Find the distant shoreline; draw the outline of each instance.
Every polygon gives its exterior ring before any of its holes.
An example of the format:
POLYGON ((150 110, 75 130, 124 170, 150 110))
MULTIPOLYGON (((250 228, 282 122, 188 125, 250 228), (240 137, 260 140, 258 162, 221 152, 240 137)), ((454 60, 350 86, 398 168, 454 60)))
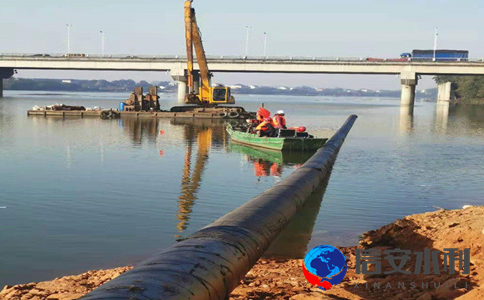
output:
MULTIPOLYGON (((38 91, 58 93, 59 92, 85 92, 108 93, 124 93, 128 94, 132 93, 135 87, 141 87, 146 91, 152 86, 158 86, 161 93, 177 93, 178 87, 175 83, 167 81, 151 82, 144 81, 136 82, 133 80, 116 80, 112 81, 102 80, 41 79, 19 78, 13 77, 8 79, 4 80, 4 90, 13 91, 38 91)), ((277 86, 279 87, 236 84, 230 86, 234 95, 262 95, 303 96, 354 97, 370 97, 393 98, 398 98, 402 95, 400 90, 381 90, 359 89, 335 88, 317 88, 306 86, 295 87, 277 86)), ((416 93, 416 99, 426 99, 431 100, 436 99, 438 93, 436 89, 423 90, 416 93)))

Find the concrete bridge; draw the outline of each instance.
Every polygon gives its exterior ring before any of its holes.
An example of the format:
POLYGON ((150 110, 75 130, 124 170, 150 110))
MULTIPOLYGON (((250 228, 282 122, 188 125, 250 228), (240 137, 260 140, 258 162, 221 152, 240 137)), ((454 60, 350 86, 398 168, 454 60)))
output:
MULTIPOLYGON (((363 58, 331 58, 309 57, 245 57, 213 56, 208 58, 211 72, 281 73, 291 73, 308 74, 312 73, 325 74, 381 74, 400 75, 402 90, 401 105, 414 105, 415 89, 418 82, 419 75, 484 75, 484 60, 454 61, 422 61, 381 59, 381 61, 369 61, 363 58)), ((60 70, 93 70, 126 71, 169 71, 174 80, 178 81, 179 89, 178 94, 181 101, 187 91, 186 82, 186 62, 184 56, 131 56, 127 55, 109 56, 96 56, 88 55, 81 57, 67 57, 61 54, 0 54, 0 79, 8 78, 13 75, 15 69, 60 70)), ((440 84, 439 89, 439 101, 450 101, 452 91, 449 84, 440 84)), ((3 94, 2 79, 0 81, 0 98, 3 94)))

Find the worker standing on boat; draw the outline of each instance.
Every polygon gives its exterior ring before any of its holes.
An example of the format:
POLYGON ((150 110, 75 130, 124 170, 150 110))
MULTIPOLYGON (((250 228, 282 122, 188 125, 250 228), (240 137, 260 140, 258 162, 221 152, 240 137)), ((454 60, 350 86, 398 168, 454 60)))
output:
POLYGON ((256 128, 256 132, 257 131, 259 137, 267 136, 268 137, 273 137, 275 134, 275 129, 273 125, 272 120, 270 117, 266 117, 256 128))
POLYGON ((275 129, 287 129, 286 125, 285 114, 283 110, 278 110, 273 119, 273 124, 275 129))

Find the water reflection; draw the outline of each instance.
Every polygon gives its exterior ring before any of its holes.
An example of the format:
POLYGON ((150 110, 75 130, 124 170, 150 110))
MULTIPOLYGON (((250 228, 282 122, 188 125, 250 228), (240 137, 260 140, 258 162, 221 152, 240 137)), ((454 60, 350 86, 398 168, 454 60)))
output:
MULTIPOLYGON (((300 211, 292 220, 286 228, 271 245, 264 255, 266 257, 302 258, 306 252, 320 208, 329 179, 329 175, 308 199, 305 205, 300 211)), ((285 167, 290 166, 297 168, 306 162, 315 152, 285 152, 247 146, 235 143, 231 143, 228 148, 228 151, 243 154, 246 161, 253 164, 254 168, 254 175, 259 178, 269 176, 280 178, 285 167)))
POLYGON ((330 176, 327 176, 316 190, 307 200, 305 205, 294 217, 283 232, 278 237, 271 245, 264 255, 265 257, 286 258, 303 258, 307 250, 320 209, 329 179, 330 176))
POLYGON ((235 143, 231 143, 228 148, 228 151, 243 154, 246 161, 253 164, 254 168, 254 175, 259 178, 272 176, 278 178, 282 176, 284 166, 292 166, 296 168, 305 163, 315 152, 284 152, 259 148, 251 147, 235 143))
POLYGON ((438 102, 435 109, 434 126, 434 132, 445 135, 466 136, 475 136, 484 137, 484 107, 479 105, 449 105, 449 103, 443 102, 438 102))
POLYGON ((145 140, 150 144, 156 144, 157 138, 159 134, 159 120, 154 118, 145 118, 127 117, 119 119, 119 126, 125 130, 130 137, 133 142, 134 146, 141 146, 145 140))
POLYGON ((210 148, 211 148, 213 137, 213 128, 203 128, 193 126, 186 126, 184 130, 185 139, 186 143, 183 173, 181 183, 181 192, 178 198, 178 206, 177 217, 178 221, 177 228, 179 234, 186 230, 190 216, 192 212, 197 196, 196 196, 201 184, 204 170, 208 161, 210 148), (194 137, 196 137, 197 149, 195 164, 192 169, 192 160, 194 144, 194 137))
POLYGON ((435 119, 434 123, 434 127, 436 132, 444 134, 447 133, 448 124, 449 116, 450 106, 449 102, 439 101, 436 105, 435 119))
POLYGON ((405 135, 409 134, 413 131, 414 125, 414 107, 412 106, 400 106, 400 111, 399 128, 400 134, 405 135))
POLYGON ((227 142, 227 134, 225 130, 225 122, 221 120, 201 119, 172 119, 171 124, 177 126, 183 126, 185 146, 184 164, 181 183, 181 192, 178 198, 178 205, 177 216, 178 222, 176 226, 178 232, 175 238, 181 238, 181 234, 187 229, 194 204, 198 198, 197 195, 201 185, 204 171, 208 162, 211 148, 224 148, 227 142), (195 155, 195 162, 192 166, 192 160, 195 155), (194 153, 195 144, 196 142, 196 153, 194 153))

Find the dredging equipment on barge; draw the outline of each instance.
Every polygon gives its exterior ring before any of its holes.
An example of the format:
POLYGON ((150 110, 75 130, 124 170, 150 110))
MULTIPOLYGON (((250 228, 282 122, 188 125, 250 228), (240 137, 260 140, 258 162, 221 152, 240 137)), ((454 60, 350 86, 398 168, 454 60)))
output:
POLYGON ((197 112, 201 110, 219 115, 224 118, 240 118, 238 117, 248 118, 250 117, 243 107, 220 106, 235 104, 235 98, 232 96, 230 87, 219 85, 212 86, 211 81, 212 74, 209 69, 199 27, 197 23, 195 10, 192 7, 193 0, 187 0, 184 5, 185 13, 186 49, 187 53, 187 66, 188 92, 185 97, 185 103, 194 105, 192 106, 176 106, 171 108, 171 112, 197 112), (200 70, 194 70, 194 49, 199 69, 200 70))
POLYGON ((86 108, 82 106, 71 106, 59 104, 41 107, 36 105, 26 113, 30 116, 59 117, 100 117, 104 119, 113 119, 121 117, 139 117, 162 118, 209 119, 225 119, 240 120, 254 118, 255 112, 248 112, 239 107, 223 107, 226 111, 222 111, 218 108, 199 106, 183 106, 175 107, 170 110, 161 110, 160 105, 157 87, 150 87, 148 95, 143 95, 143 87, 136 87, 134 91, 126 101, 119 103, 118 110, 108 109, 103 109, 98 107, 90 108, 86 108))
MULTIPOLYGON (((255 113, 246 111, 243 107, 237 106, 225 106, 235 104, 235 98, 232 96, 230 87, 219 85, 212 86, 211 81, 212 74, 209 70, 207 61, 201 37, 201 33, 197 23, 195 11, 192 7, 192 0, 187 0, 184 5, 185 13, 186 44, 187 52, 187 66, 188 92, 185 97, 185 105, 172 107, 169 111, 164 111, 160 109, 159 97, 157 93, 157 87, 151 87, 148 95, 143 95, 143 89, 140 87, 136 88, 127 101, 120 103, 118 110, 121 117, 126 116, 166 118, 190 118, 213 119, 250 119, 255 117, 255 113), (194 50, 196 55, 199 70, 194 70, 194 50)), ((79 116, 83 117, 92 116, 96 116, 104 114, 112 114, 113 110, 109 113, 86 111, 65 111, 61 113, 57 112, 30 110, 27 115, 60 116, 79 116)))

